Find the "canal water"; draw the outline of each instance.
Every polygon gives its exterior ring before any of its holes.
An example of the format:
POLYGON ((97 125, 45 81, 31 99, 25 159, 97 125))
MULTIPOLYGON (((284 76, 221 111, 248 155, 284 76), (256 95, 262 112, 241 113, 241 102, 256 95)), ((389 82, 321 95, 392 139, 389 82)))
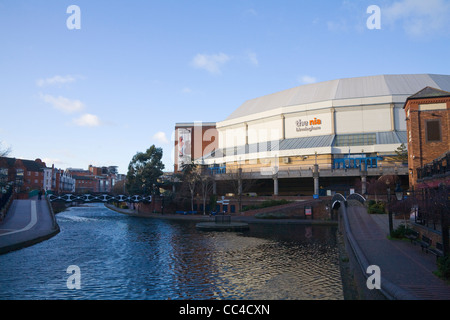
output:
POLYGON ((198 300, 209 299, 328 300, 343 299, 343 291, 340 273, 336 235, 336 227, 318 226, 263 224, 251 224, 248 232, 204 232, 196 230, 194 222, 162 219, 148 219, 126 216, 107 209, 101 204, 93 204, 88 207, 74 207, 57 215, 57 220, 62 232, 54 237, 39 244, 0 256, 0 299, 105 299, 109 300, 122 299, 144 300, 191 299, 198 300), (73 284, 73 273, 67 273, 68 266, 79 266, 79 289, 69 289, 67 283, 73 284))

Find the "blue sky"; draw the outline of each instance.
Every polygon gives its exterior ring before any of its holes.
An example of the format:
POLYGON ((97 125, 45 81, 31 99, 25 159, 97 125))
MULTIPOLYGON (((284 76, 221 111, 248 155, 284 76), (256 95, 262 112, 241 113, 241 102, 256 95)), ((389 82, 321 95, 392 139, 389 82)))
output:
POLYGON ((446 0, 363 0, 331 1, 199 0, 131 1, 0 0, 0 133, 1 149, 11 148, 9 156, 28 159, 40 158, 58 168, 118 165, 120 173, 126 173, 129 162, 136 152, 145 150, 153 144, 163 148, 166 171, 173 171, 173 147, 172 136, 175 123, 200 121, 209 122, 222 121, 247 100, 304 84, 341 78, 382 74, 421 73, 450 74, 450 1, 446 0), (371 15, 366 9, 372 4, 380 7, 381 29, 369 29, 366 22, 371 15), (66 22, 74 12, 66 10, 71 4, 80 7, 80 29, 68 29, 66 22))

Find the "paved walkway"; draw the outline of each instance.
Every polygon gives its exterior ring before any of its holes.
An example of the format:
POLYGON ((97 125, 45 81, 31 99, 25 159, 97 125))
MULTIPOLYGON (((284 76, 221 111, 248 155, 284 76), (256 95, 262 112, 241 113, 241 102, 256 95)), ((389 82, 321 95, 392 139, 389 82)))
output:
MULTIPOLYGON (((387 237, 389 233, 388 215, 368 215, 366 208, 361 206, 349 206, 346 213, 348 218, 347 222, 350 229, 349 243, 356 246, 355 251, 364 271, 368 265, 376 265, 380 267, 382 291, 395 299, 401 299, 410 300, 414 299, 425 300, 450 300, 450 286, 432 273, 437 270, 436 257, 430 253, 423 252, 420 246, 412 244, 408 241, 400 240, 389 240, 387 237)), ((403 222, 400 220, 394 220, 394 227, 403 222)))
POLYGON ((45 199, 39 200, 35 197, 27 200, 14 200, 4 220, 0 224, 0 254, 6 253, 10 251, 19 249, 31 245, 49 238, 59 232, 59 227, 54 221, 48 205, 45 199))

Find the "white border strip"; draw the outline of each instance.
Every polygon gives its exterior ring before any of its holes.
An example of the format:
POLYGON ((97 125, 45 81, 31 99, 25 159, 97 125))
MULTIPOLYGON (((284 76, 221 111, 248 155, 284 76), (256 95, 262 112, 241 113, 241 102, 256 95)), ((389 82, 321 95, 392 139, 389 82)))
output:
POLYGON ((0 236, 3 236, 21 232, 26 231, 32 228, 37 222, 37 216, 36 201, 32 200, 34 201, 31 201, 31 219, 27 226, 24 227, 24 228, 6 233, 2 234, 0 234, 0 236))

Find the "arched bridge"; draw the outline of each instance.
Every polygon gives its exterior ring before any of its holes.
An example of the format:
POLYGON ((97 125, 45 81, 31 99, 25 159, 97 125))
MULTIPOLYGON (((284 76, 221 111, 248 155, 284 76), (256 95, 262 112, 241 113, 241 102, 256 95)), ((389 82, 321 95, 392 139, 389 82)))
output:
POLYGON ((356 200, 362 203, 363 205, 366 200, 361 194, 357 193, 352 193, 354 194, 350 194, 347 198, 347 200, 356 200))
POLYGON ((152 196, 132 195, 133 196, 123 195, 99 194, 63 194, 57 195, 49 194, 48 198, 50 202, 101 202, 105 203, 110 202, 131 202, 136 203, 143 202, 147 202, 147 203, 152 201, 152 196))
POLYGON ((336 193, 333 197, 331 201, 332 205, 332 208, 337 210, 340 206, 341 201, 345 203, 346 202, 346 198, 341 194, 340 193, 336 193))
POLYGON ((342 194, 338 193, 336 193, 333 197, 331 201, 333 210, 334 209, 338 209, 340 206, 342 201, 346 206, 347 201, 350 200, 356 200, 364 204, 364 203, 366 200, 361 194, 357 193, 350 194, 346 199, 342 194))

